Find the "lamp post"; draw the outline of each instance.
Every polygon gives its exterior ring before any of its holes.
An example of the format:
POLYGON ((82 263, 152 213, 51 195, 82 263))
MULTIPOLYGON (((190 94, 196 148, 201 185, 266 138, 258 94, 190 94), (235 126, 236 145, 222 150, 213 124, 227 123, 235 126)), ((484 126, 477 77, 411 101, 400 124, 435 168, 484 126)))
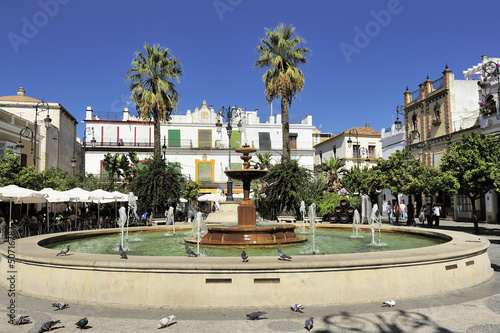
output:
POLYGON ((349 133, 349 138, 347 142, 348 143, 348 147, 351 148, 352 146, 351 134, 352 136, 353 134, 356 138, 356 162, 358 170, 359 168, 359 154, 360 150, 358 136, 358 131, 355 129, 353 128, 349 130, 348 135, 349 133))
MULTIPOLYGON (((228 107, 223 107, 219 110, 216 124, 217 132, 221 134, 223 124, 222 120, 226 119, 227 122, 226 129, 228 137, 228 155, 229 157, 227 170, 231 169, 231 138, 233 126, 232 128, 232 122, 233 118, 241 116, 236 106, 232 107, 230 106, 228 107)), ((233 185, 232 179, 228 176, 227 187, 227 196, 226 201, 233 201, 233 195, 232 191, 233 185)))
POLYGON ((30 139, 32 145, 31 149, 33 153, 33 166, 36 166, 37 154, 37 148, 36 150, 37 143, 37 139, 38 125, 37 120, 38 114, 42 112, 47 111, 47 116, 44 120, 44 124, 46 129, 48 129, 52 120, 48 113, 49 109, 49 105, 42 100, 36 104, 35 109, 35 115, 34 130, 32 130, 27 126, 20 131, 20 138, 19 142, 15 147, 22 153, 23 146, 21 139, 23 137, 30 139))
POLYGON ((33 148, 33 163, 35 167, 36 165, 36 143, 38 128, 37 118, 39 113, 47 111, 47 115, 44 121, 45 128, 48 129, 52 120, 49 115, 49 107, 48 103, 43 101, 43 99, 38 103, 36 104, 35 109, 34 135, 33 148))
POLYGON ((167 148, 166 141, 166 136, 164 136, 164 142, 162 148, 163 158, 165 161, 166 157, 167 148))
POLYGON ((91 147, 94 148, 96 144, 96 142, 94 134, 94 127, 84 128, 83 145, 83 189, 85 189, 86 171, 85 165, 86 161, 86 141, 87 135, 91 135, 92 136, 91 143, 91 147))

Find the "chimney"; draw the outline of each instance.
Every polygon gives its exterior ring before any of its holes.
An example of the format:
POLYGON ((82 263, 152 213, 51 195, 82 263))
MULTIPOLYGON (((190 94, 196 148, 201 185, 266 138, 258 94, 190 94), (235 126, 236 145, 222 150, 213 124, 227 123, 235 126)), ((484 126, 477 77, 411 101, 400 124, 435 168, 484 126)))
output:
POLYGON ((93 118, 93 111, 91 106, 87 106, 86 111, 86 118, 84 119, 88 120, 92 120, 93 118))
POLYGON ((369 123, 365 123, 365 128, 369 128, 369 126, 370 128, 369 123))
POLYGON ((482 55, 481 57, 482 63, 486 63, 487 61, 487 57, 488 59, 487 55, 482 55))
POLYGON ((25 96, 25 89, 24 91, 23 87, 19 87, 17 91, 17 96, 25 96))

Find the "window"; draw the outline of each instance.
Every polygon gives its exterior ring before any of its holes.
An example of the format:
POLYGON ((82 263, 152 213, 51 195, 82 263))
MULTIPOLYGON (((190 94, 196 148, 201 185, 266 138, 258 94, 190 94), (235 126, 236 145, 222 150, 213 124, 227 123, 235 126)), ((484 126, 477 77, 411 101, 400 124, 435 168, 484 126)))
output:
POLYGON ((180 130, 173 129, 169 129, 168 132, 168 146, 171 147, 181 147, 180 136, 180 130))
POLYGON ((241 147, 241 132, 237 131, 233 131, 231 134, 231 138, 230 147, 233 148, 237 148, 241 147))
POLYGON ((239 170, 243 169, 243 164, 241 163, 231 163, 231 165, 230 169, 233 170, 239 170))
POLYGON ((368 146, 368 150, 369 156, 367 156, 371 159, 374 159, 375 157, 375 146, 371 145, 368 146))
POLYGON ((290 133, 289 136, 290 149, 297 149, 297 133, 290 133))
POLYGON ((439 104, 435 104, 437 105, 434 108, 434 112, 435 120, 439 121, 440 119, 440 110, 441 108, 439 104))
POLYGON ((412 117, 413 130, 416 131, 418 130, 417 125, 417 117, 415 113, 412 117))
POLYGON ((200 130, 202 129, 198 130, 198 147, 201 148, 211 148, 212 144, 212 130, 200 130))
POLYGON ((271 148, 270 132, 259 132, 259 149, 266 149, 270 150, 271 148))
POLYGON ((352 146, 353 150, 353 157, 357 158, 358 156, 359 158, 359 150, 360 146, 358 145, 354 145, 352 146))
POLYGON ((182 176, 182 172, 181 163, 179 162, 169 162, 169 164, 173 167, 174 171, 177 176, 177 180, 180 181, 181 181, 182 176))
POLYGON ((198 181, 203 182, 211 182, 212 180, 212 163, 198 163, 198 181))
POLYGON ((443 157, 443 152, 433 153, 433 167, 437 168, 440 165, 442 157, 443 157))

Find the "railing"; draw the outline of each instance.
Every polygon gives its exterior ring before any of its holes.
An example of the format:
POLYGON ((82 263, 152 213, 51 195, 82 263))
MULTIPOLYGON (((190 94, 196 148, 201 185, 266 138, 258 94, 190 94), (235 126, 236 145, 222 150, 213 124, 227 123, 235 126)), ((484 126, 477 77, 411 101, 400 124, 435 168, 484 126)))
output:
POLYGON ((444 87, 444 77, 442 77, 432 82, 432 91, 439 89, 443 87, 444 87))
POLYGON ((411 100, 414 101, 418 100, 420 97, 420 92, 421 91, 417 90, 411 93, 411 100))

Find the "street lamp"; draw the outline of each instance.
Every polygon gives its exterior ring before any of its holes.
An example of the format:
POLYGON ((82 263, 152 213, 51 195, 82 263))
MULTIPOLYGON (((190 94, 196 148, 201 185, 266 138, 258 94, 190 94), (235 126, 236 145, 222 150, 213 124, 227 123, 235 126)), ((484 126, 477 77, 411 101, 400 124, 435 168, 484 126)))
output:
POLYGON ((19 143, 15 146, 21 153, 24 146, 22 143, 21 138, 24 137, 30 139, 32 145, 31 149, 33 153, 33 165, 36 166, 37 154, 37 148, 36 150, 37 143, 37 139, 38 125, 37 120, 38 114, 42 112, 47 111, 47 115, 44 121, 45 128, 48 129, 52 120, 48 113, 49 109, 49 105, 42 100, 36 104, 35 109, 35 115, 34 130, 32 130, 28 127, 23 128, 20 132, 20 138, 19 143))
POLYGON ((404 107, 399 105, 398 105, 395 112, 396 112, 397 116, 395 123, 395 127, 398 132, 402 127, 401 125, 402 123, 399 119, 399 115, 402 115, 404 118, 404 107))
POLYGON ((166 159, 167 146, 166 143, 166 136, 164 136, 164 142, 162 148, 163 155, 163 159, 166 159))
MULTIPOLYGON (((226 129, 228 137, 228 152, 229 157, 227 170, 231 169, 231 142, 232 128, 233 130, 232 124, 232 120, 236 117, 240 117, 240 113, 237 108, 237 106, 232 107, 230 106, 226 108, 224 106, 219 110, 217 118, 216 127, 219 134, 221 133, 223 124, 222 122, 225 118, 227 122, 226 129)), ((232 179, 228 176, 227 187, 227 196, 226 201, 233 201, 233 195, 232 191, 233 187, 232 179)))
POLYGON ((358 170, 359 168, 359 154, 360 150, 358 136, 358 131, 355 129, 353 128, 349 130, 348 135, 349 133, 349 138, 347 142, 348 143, 348 147, 351 148, 352 146, 351 134, 352 136, 353 134, 356 138, 356 160, 358 170))
POLYGON ((86 141, 87 135, 91 135, 92 136, 91 143, 91 147, 94 148, 96 144, 96 142, 94 134, 94 127, 84 128, 83 145, 83 189, 85 189, 85 185, 86 173, 85 168, 86 156, 86 141))
POLYGON ((77 161, 75 156, 75 152, 74 150, 73 156, 70 162, 71 162, 71 164, 73 171, 73 176, 75 173, 76 163, 77 161))

